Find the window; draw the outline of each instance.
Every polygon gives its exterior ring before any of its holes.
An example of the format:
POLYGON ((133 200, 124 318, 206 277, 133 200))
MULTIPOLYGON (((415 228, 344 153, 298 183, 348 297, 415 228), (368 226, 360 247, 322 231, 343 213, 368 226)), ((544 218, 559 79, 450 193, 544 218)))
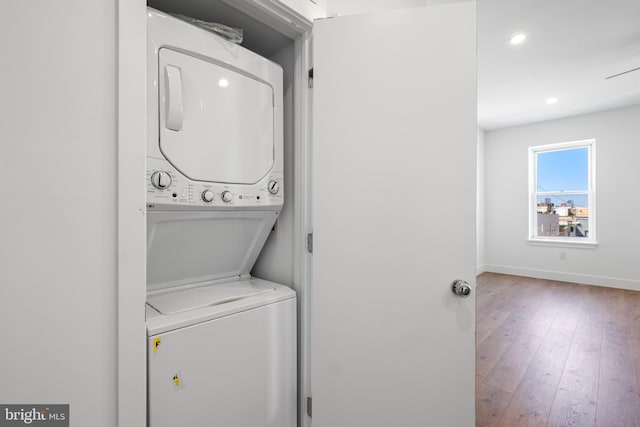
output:
POLYGON ((530 240, 542 242, 595 243, 595 139, 557 144, 529 147, 530 194, 530 240))

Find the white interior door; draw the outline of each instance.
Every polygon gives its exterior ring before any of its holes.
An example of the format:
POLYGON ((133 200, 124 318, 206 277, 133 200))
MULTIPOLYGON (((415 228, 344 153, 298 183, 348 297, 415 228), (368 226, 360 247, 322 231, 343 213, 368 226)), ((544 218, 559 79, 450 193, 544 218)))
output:
POLYGON ((475 286, 476 53, 475 44, 475 3, 463 3, 322 20, 314 24, 313 228, 314 238, 311 321, 311 387, 313 402, 313 427, 474 426, 475 338, 475 288, 468 298, 457 297, 450 288, 453 279, 463 279, 475 286))

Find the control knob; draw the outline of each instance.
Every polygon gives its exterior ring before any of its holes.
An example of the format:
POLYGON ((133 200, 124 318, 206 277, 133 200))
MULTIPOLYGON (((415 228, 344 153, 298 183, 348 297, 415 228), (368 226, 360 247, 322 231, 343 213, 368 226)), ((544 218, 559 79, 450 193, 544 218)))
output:
POLYGON ((154 171, 151 176, 151 182, 154 187, 158 189, 164 189, 168 188, 171 184, 172 180, 171 176, 168 172, 164 171, 154 171))
POLYGON ((201 195, 202 200, 205 202, 209 203, 213 201, 214 199, 214 193, 210 190, 204 190, 201 195))
POLYGON ((268 186, 267 187, 270 194, 274 195, 278 193, 279 191, 279 185, 278 181, 274 180, 272 180, 268 182, 268 186))
POLYGON ((229 191, 224 191, 221 193, 221 197, 224 202, 227 203, 231 202, 233 200, 233 196, 231 192, 229 191))

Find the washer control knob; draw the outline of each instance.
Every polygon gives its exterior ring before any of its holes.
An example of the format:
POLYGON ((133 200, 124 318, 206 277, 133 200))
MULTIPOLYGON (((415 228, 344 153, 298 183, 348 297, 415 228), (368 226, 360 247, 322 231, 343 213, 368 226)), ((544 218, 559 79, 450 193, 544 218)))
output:
POLYGON ((224 202, 227 203, 231 202, 233 200, 233 196, 230 191, 224 191, 221 193, 221 197, 224 202))
POLYGON ((165 171, 154 171, 151 176, 151 182, 154 187, 158 189, 166 189, 171 185, 172 181, 171 175, 165 171))
POLYGON ((209 203, 213 201, 214 199, 214 193, 210 190, 204 190, 201 195, 202 200, 205 202, 209 203))
POLYGON ((279 191, 279 185, 278 181, 274 180, 272 180, 268 182, 268 186, 267 187, 270 194, 274 195, 278 193, 279 191))

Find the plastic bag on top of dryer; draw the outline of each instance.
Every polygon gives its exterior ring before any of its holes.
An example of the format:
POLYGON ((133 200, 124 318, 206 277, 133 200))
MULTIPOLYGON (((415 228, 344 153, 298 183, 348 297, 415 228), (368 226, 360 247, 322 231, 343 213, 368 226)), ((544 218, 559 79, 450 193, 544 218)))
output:
POLYGON ((182 20, 214 33, 222 37, 231 42, 238 44, 242 43, 243 39, 243 29, 230 27, 223 24, 205 21, 179 14, 174 14, 172 15, 182 20))

